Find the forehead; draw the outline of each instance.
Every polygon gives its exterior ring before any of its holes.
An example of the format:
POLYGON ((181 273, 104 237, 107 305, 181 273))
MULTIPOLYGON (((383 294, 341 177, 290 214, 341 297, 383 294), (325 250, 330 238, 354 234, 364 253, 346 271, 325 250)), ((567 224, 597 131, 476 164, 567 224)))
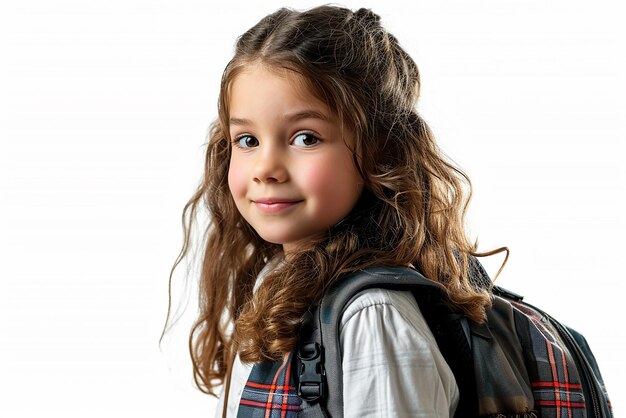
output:
POLYGON ((252 63, 241 68, 229 84, 225 100, 230 113, 255 108, 272 106, 277 107, 283 107, 308 104, 308 106, 324 112, 330 116, 333 112, 326 103, 319 98, 317 93, 312 89, 311 84, 303 75, 289 69, 273 67, 262 63, 252 63))

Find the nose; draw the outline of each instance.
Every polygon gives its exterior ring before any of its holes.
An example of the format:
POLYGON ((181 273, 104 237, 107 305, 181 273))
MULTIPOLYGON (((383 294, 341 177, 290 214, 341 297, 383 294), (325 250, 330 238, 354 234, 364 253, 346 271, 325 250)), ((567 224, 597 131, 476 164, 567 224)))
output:
POLYGON ((281 147, 269 145, 267 142, 258 152, 253 163, 254 165, 253 171, 254 181, 258 183, 280 183, 285 182, 288 178, 288 172, 285 159, 286 157, 284 152, 281 147))

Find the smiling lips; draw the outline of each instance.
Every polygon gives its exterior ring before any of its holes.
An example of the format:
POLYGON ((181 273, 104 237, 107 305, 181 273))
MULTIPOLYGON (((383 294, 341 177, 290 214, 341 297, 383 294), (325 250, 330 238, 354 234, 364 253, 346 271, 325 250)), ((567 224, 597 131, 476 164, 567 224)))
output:
POLYGON ((277 213, 295 206, 303 200, 295 200, 275 198, 263 198, 261 199, 256 199, 252 201, 257 208, 261 211, 267 213, 277 213))

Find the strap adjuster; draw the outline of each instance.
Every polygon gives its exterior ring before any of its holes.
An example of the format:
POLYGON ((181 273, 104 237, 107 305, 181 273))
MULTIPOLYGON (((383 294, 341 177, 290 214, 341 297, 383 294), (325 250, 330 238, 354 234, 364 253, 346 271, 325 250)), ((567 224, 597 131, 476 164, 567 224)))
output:
POLYGON ((300 346, 298 352, 298 358, 300 361, 300 369, 298 387, 298 397, 309 402, 314 402, 322 398, 326 397, 327 391, 327 385, 323 363, 324 359, 322 346, 316 342, 310 342, 300 346))

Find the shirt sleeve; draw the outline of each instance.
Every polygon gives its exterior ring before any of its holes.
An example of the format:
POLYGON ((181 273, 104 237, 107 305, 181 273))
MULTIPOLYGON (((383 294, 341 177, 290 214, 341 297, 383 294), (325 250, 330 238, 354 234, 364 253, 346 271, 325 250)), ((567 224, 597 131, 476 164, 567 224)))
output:
POLYGON ((459 393, 453 374, 443 358, 411 292, 380 289, 368 289, 356 295, 349 304, 343 315, 340 331, 340 338, 342 357, 344 418, 385 417, 409 417, 440 418, 453 416, 459 397, 459 393))

